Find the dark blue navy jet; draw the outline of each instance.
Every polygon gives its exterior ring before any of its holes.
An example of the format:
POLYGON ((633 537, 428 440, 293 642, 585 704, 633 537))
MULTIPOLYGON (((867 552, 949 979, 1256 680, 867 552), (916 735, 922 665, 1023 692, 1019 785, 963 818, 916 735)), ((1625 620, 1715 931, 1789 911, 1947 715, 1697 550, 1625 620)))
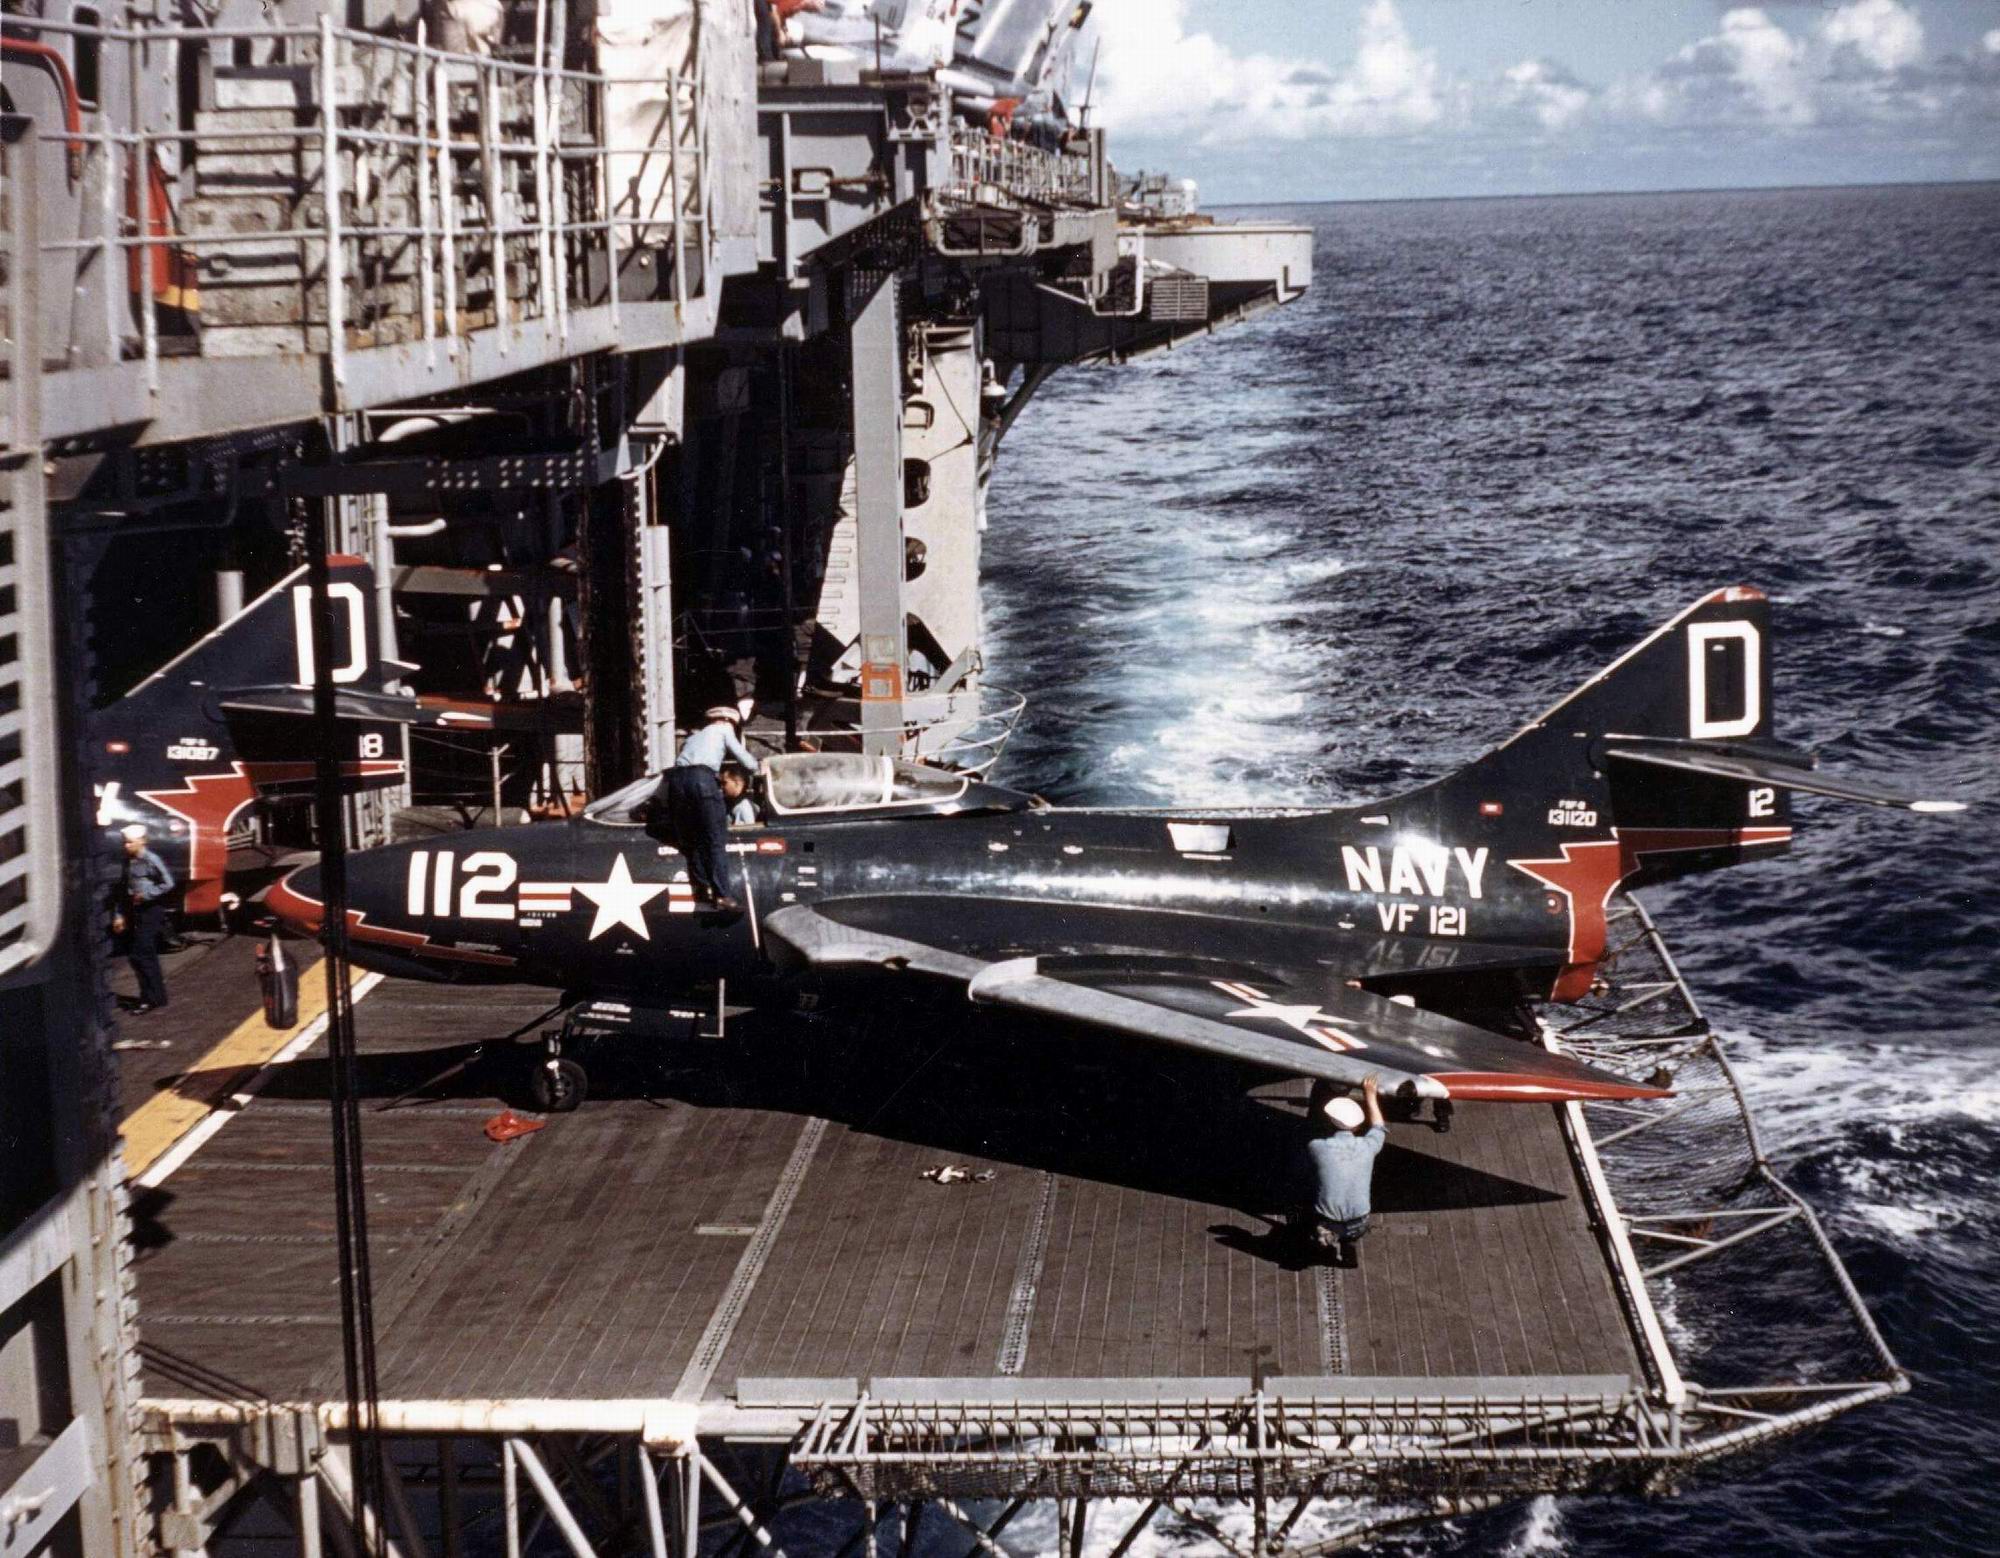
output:
MULTIPOLYGON (((1114 1031, 1280 1073, 1354 1085, 1372 1073, 1403 1099, 1542 1102, 1657 1097, 1662 1090, 1584 1064, 1528 1038, 1495 1031, 1490 1014, 1587 995, 1607 954, 1607 907, 1614 892, 1783 854, 1792 843, 1791 793, 1801 791, 1923 811, 1959 810, 1820 774, 1811 755, 1772 740, 1769 607, 1762 592, 1738 586, 1708 594, 1492 752, 1445 778, 1387 801, 1332 809, 1172 812, 1065 809, 949 771, 860 754, 804 753, 769 758, 760 776, 762 821, 731 830, 743 909, 725 914, 697 905, 677 850, 639 822, 650 778, 599 800, 574 821, 485 831, 360 853, 350 860, 350 952, 363 967, 421 980, 540 984, 565 993, 575 1009, 669 1007, 714 984, 788 1000, 803 980, 854 995, 882 980, 928 979, 961 986, 971 1001, 1114 1031)), ((269 903, 291 925, 316 932, 322 913, 312 866, 274 887, 269 903)), ((572 1059, 550 1059, 544 1105, 574 1105, 585 1080, 572 1059)))

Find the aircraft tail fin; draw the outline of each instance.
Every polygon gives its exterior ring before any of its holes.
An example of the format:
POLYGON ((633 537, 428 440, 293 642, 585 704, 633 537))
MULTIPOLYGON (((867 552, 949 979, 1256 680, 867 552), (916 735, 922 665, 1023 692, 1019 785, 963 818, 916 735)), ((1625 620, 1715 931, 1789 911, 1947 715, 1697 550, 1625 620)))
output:
MULTIPOLYGON (((183 908, 194 916, 213 914, 223 907, 230 844, 257 798, 309 792, 313 773, 312 731, 300 714, 309 711, 312 673, 309 590, 302 566, 91 718, 92 780, 98 799, 97 824, 108 831, 133 822, 148 825, 186 889, 183 908), (258 701, 294 708, 247 709, 236 705, 258 701)), ((335 680, 356 711, 342 718, 343 776, 352 788, 379 788, 403 778, 402 743, 387 709, 410 701, 386 694, 387 670, 376 641, 372 569, 359 557, 334 557, 332 563, 335 680)))
MULTIPOLYGON (((99 722, 138 754, 158 741, 176 774, 183 764, 235 766, 241 778, 258 794, 283 794, 311 787, 312 752, 303 716, 309 714, 315 670, 308 571, 300 566, 103 712, 99 722)), ((343 740, 354 749, 344 761, 349 782, 360 789, 398 781, 404 773, 395 710, 411 701, 386 692, 390 673, 400 667, 384 660, 376 628, 373 569, 359 556, 330 557, 333 677, 342 699, 343 740)))
MULTIPOLYGON (((261 795, 278 796, 309 793, 315 780, 310 724, 317 667, 312 632, 312 595, 305 568, 290 574, 249 609, 216 631, 221 640, 236 643, 225 673, 216 677, 217 706, 247 773, 261 795)), ((400 725, 414 701, 386 691, 393 672, 404 668, 384 658, 377 628, 373 569, 362 557, 330 556, 328 593, 333 612, 329 650, 341 736, 343 776, 349 789, 375 789, 404 778, 400 725)))
MULTIPOLYGON (((1739 585, 1714 591, 1676 616, 1468 771, 1489 782, 1500 776, 1532 791, 1538 778, 1573 780, 1607 804, 1599 809, 1586 800, 1570 810, 1602 810, 1621 837, 1639 839, 1639 854, 1653 835, 1685 834, 1684 845, 1718 832, 1742 835, 1733 842, 1772 845, 1789 836, 1791 793, 1800 792, 1923 812, 1960 811, 1962 803, 1917 798, 1873 783, 1822 774, 1812 753, 1773 739, 1770 602, 1759 589, 1739 585)), ((1557 815, 1571 795, 1551 799, 1549 824, 1559 829, 1575 825, 1557 815)), ((1644 873, 1650 880, 1686 872, 1657 865, 1644 873)))
POLYGON ((1493 857, 1549 887, 1551 910, 1567 909, 1572 918, 1571 956, 1558 995, 1584 988, 1601 946, 1603 906, 1616 888, 1642 886, 1784 853, 1792 838, 1791 795, 1799 791, 1921 811, 1958 810, 1958 802, 1918 800, 1872 784, 1820 774, 1811 754, 1773 739, 1770 603, 1760 590, 1739 586, 1714 591, 1684 610, 1494 750, 1400 805, 1401 819, 1471 849, 1485 841, 1493 857))

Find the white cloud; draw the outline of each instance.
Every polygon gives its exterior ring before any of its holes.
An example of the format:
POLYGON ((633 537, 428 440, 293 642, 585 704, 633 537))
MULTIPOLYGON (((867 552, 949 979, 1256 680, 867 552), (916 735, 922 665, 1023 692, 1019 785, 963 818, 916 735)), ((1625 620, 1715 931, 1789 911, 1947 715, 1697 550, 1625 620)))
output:
POLYGON ((1531 57, 1504 71, 1500 90, 1496 97, 1497 105, 1527 114, 1545 131, 1562 131, 1579 122, 1593 107, 1597 95, 1564 66, 1546 59, 1531 57))
POLYGON ((1102 41, 1096 120, 1116 132, 1170 131, 1208 142, 1394 134, 1422 130, 1437 123, 1445 113, 1435 55, 1413 44, 1392 0, 1371 0, 1360 15, 1358 46, 1352 63, 1337 71, 1317 61, 1260 54, 1236 55, 1208 33, 1187 30, 1188 0, 1102 0, 1092 14, 1102 41))
POLYGON ((1645 117, 1668 123, 1740 123, 1744 120, 1803 125, 1815 117, 1805 72, 1806 48, 1758 7, 1732 9, 1722 17, 1719 31, 1688 45, 1639 83, 1620 88, 1617 101, 1635 108, 1645 117))
MULTIPOLYGON (((1837 0, 1818 14, 1738 4, 1652 68, 1608 82, 1590 83, 1559 60, 1536 54, 1486 78, 1453 74, 1407 28, 1395 0, 1345 0, 1319 54, 1241 53, 1191 23, 1193 0, 1098 0, 1091 22, 1102 40, 1093 119, 1124 138, 1154 138, 1240 157, 1254 145, 1367 139, 1445 164, 1491 166, 1514 150, 1552 168, 1548 158, 1671 144, 1693 149, 1705 138, 1739 157, 1771 132, 1831 149, 1845 135, 1858 153, 1888 145, 1892 129, 1920 133, 1932 149, 1972 141, 2000 116, 2000 28, 1960 53, 1927 58, 1924 27, 1910 0, 1837 0)), ((1975 171, 1993 162, 1982 153, 1962 165, 1975 171)))
POLYGON ((1916 14, 1894 0, 1855 0, 1832 13, 1821 30, 1825 41, 1835 49, 1850 48, 1864 61, 1878 71, 1892 71, 1918 63, 1923 51, 1923 28, 1916 14))

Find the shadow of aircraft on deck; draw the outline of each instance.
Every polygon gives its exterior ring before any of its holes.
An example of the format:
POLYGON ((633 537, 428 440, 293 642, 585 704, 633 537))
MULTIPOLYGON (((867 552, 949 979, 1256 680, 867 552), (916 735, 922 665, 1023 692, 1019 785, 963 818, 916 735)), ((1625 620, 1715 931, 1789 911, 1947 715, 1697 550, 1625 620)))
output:
MULTIPOLYGON (((854 1131, 930 1148, 951 1159, 980 1159, 1167 1196, 1276 1223, 1300 1201, 1304 1173, 1304 1083, 1278 1083, 1200 1056, 1164 1056, 1154 1047, 956 1007, 940 1014, 900 1003, 864 1019, 835 1021, 797 1014, 743 1019, 726 1040, 651 1043, 606 1039, 590 1053, 591 1109, 675 1102, 706 1109, 749 1109, 823 1117, 854 1131)), ((365 1015, 357 1077, 364 1099, 410 1111, 448 1100, 519 1099, 519 1078, 536 1053, 531 1047, 465 1044, 386 1050, 383 1042, 422 1042, 419 1031, 390 1034, 380 1013, 365 1015)), ((1375 1210, 1392 1214, 1551 1201, 1564 1193, 1452 1161, 1429 1145, 1453 1139, 1402 1130, 1377 1162, 1375 1210)), ((267 1098, 324 1099, 332 1082, 326 1060, 314 1056, 274 1068, 261 1092, 267 1098)), ((1220 1225, 1217 1240, 1266 1258, 1283 1259, 1274 1234, 1220 1225)), ((475 1129, 456 1115, 443 1129, 475 1129)))

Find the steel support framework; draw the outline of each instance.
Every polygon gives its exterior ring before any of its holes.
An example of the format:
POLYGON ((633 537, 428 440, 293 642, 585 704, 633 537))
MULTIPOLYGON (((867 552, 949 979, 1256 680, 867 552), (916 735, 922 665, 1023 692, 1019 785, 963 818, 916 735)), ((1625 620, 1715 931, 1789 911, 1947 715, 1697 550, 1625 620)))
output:
POLYGON ((895 274, 854 273, 848 296, 861 648, 860 722, 865 752, 900 755, 907 642, 903 516, 902 401, 903 350, 895 274))
MULTIPOLYGON (((143 443, 176 441, 340 413, 468 386, 592 352, 663 347, 710 334, 719 297, 709 152, 696 76, 647 83, 667 93, 669 123, 649 143, 616 143, 602 133, 604 94, 628 78, 447 51, 334 25, 227 28, 114 27, 9 16, 10 31, 84 39, 142 69, 149 52, 252 46, 288 52, 301 96, 296 126, 201 127, 182 136, 196 159, 284 155, 304 170, 293 222, 247 231, 128 230, 111 204, 76 237, 42 236, 40 269, 54 281, 87 264, 110 276, 170 251, 254 269, 278 253, 296 258, 304 303, 290 346, 227 356, 165 352, 153 290, 138 288, 133 329, 110 291, 99 326, 45 354, 66 364, 43 380, 43 437, 74 440, 118 427, 143 443), (671 300, 623 301, 615 281, 637 247, 674 256, 671 300), (652 165, 679 195, 670 211, 624 211, 615 202, 617 179, 652 165), (402 254, 414 254, 418 273, 405 290, 371 290, 371 278, 402 254), (492 295, 477 313, 470 309, 473 277, 484 277, 492 295), (702 288, 690 295, 684 270, 697 259, 702 288)), ((66 132, 94 186, 111 192, 144 179, 149 134, 104 113, 66 132)))

